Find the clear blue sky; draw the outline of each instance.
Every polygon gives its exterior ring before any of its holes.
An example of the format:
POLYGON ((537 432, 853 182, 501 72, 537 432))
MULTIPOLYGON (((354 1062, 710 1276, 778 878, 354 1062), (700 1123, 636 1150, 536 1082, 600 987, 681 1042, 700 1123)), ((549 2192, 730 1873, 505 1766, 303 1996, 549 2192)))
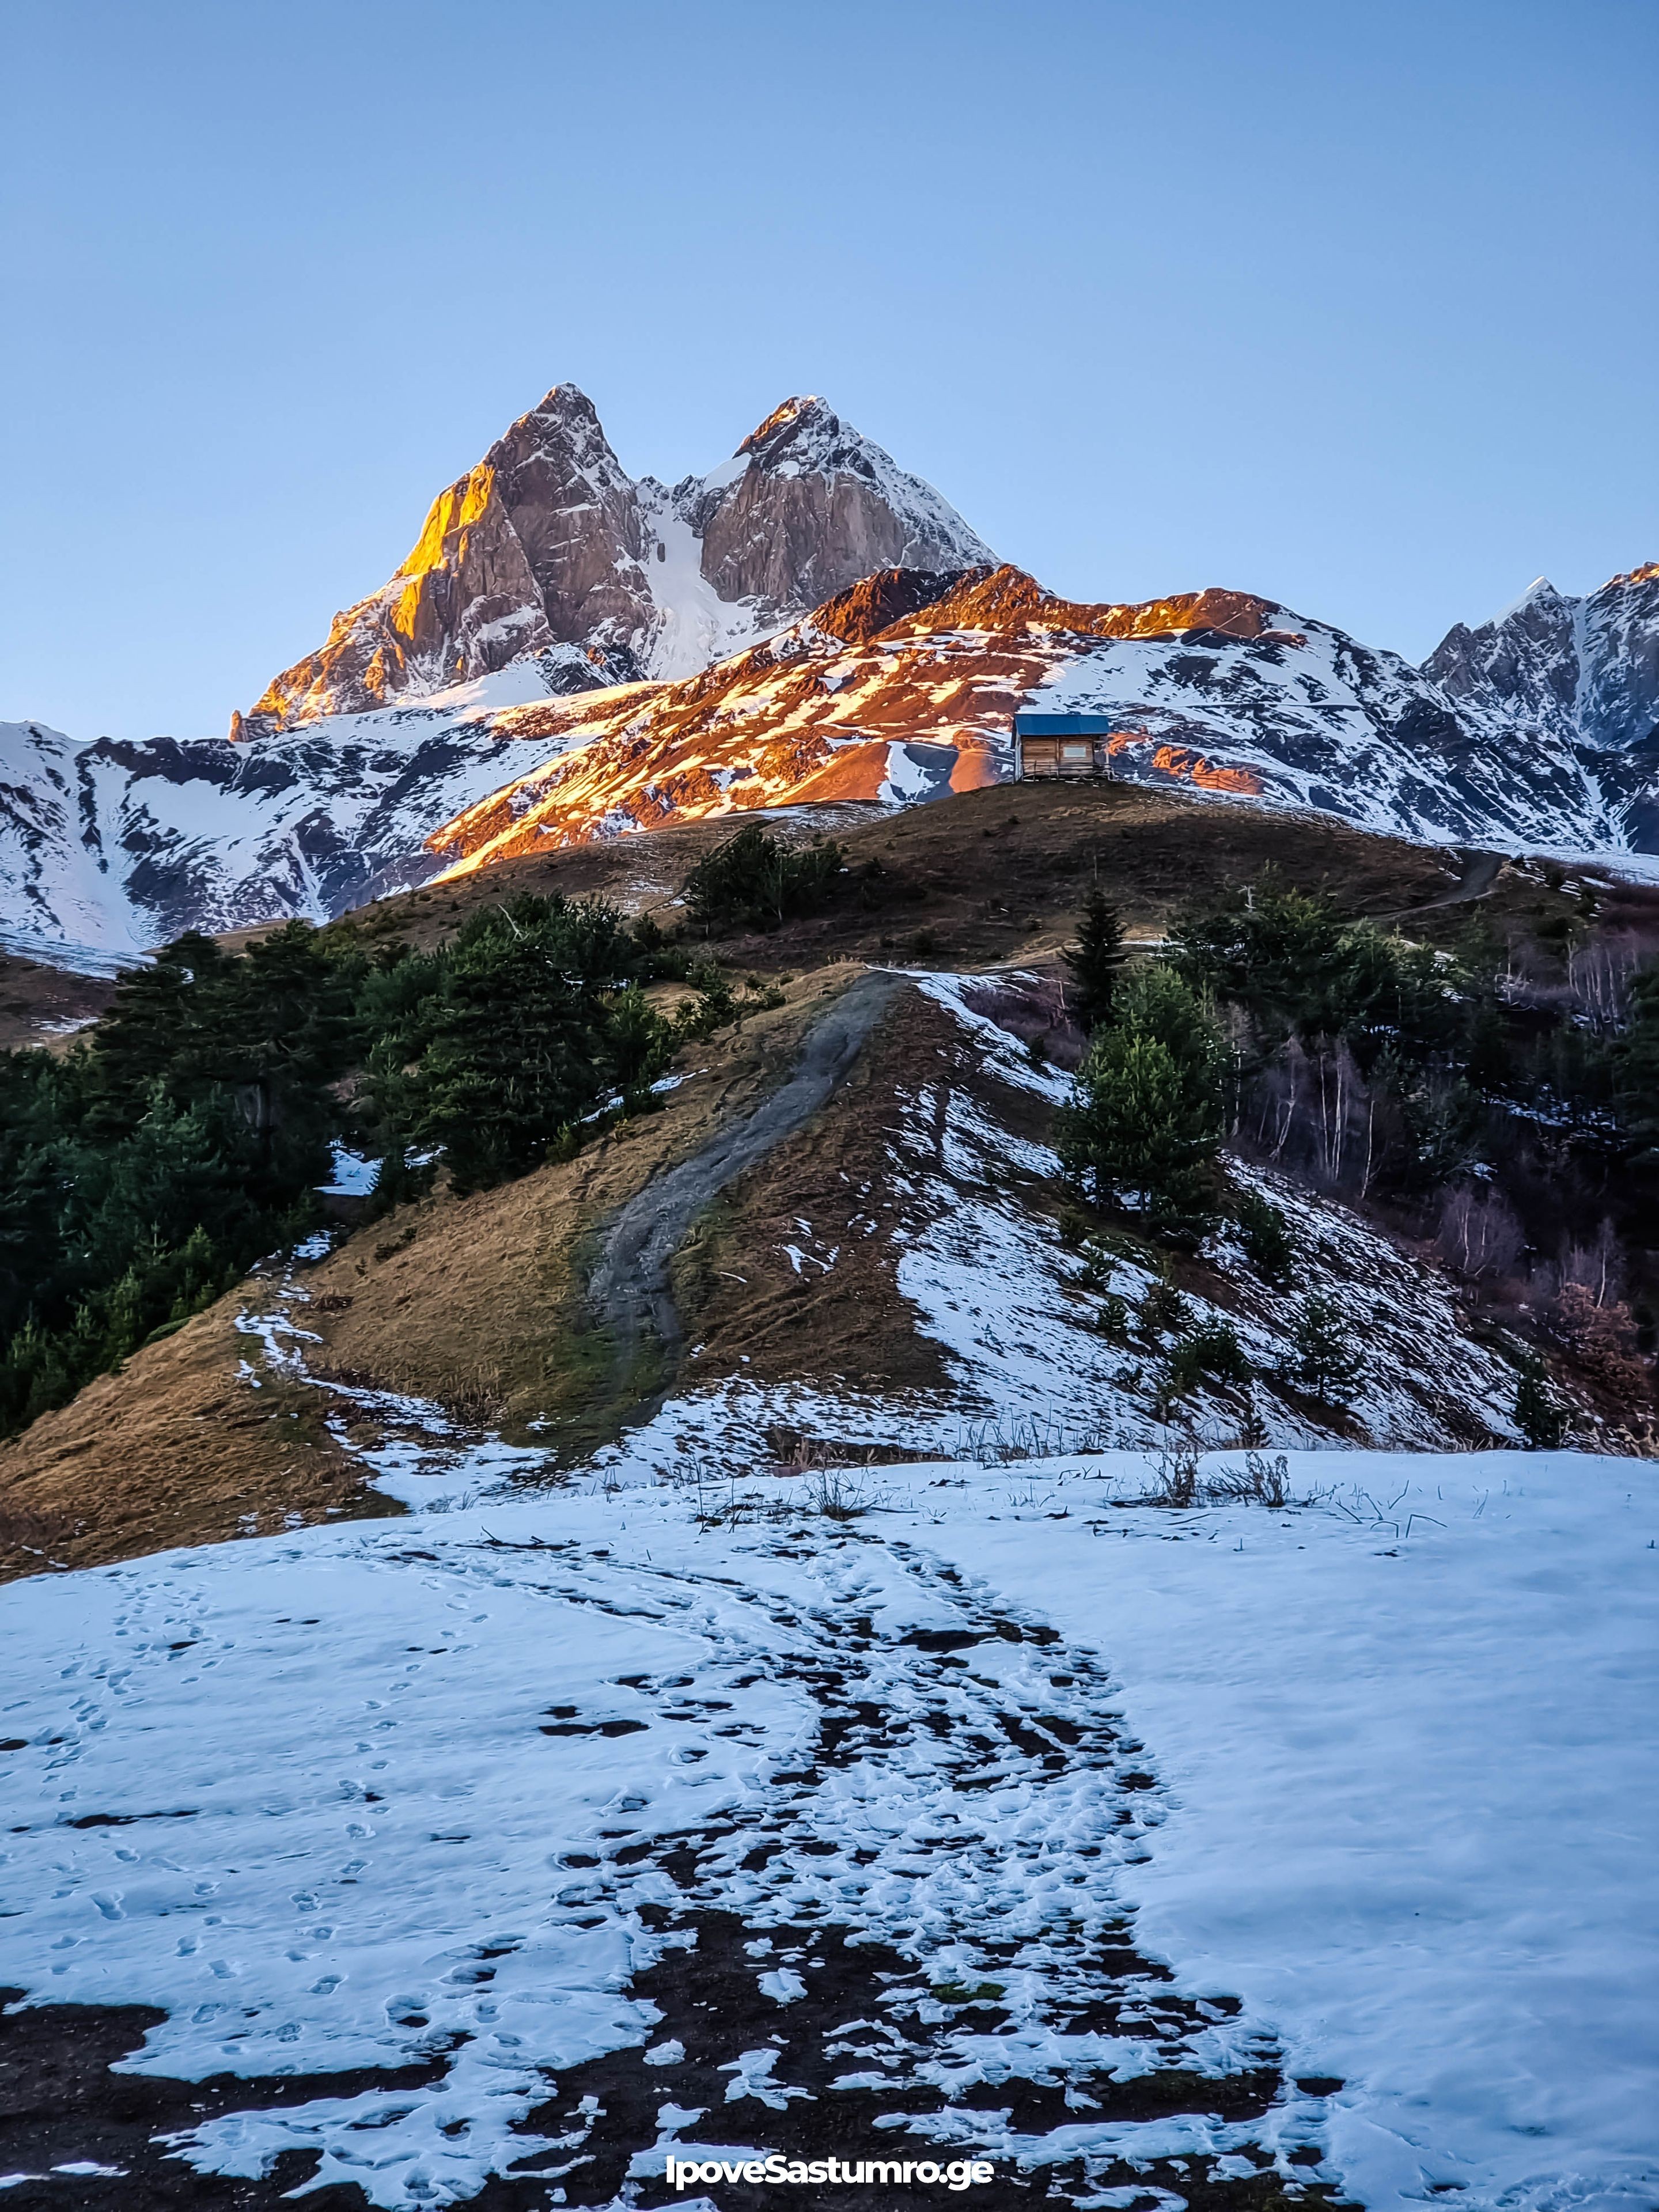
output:
POLYGON ((1416 0, 1242 7, 1234 0, 849 0, 834 8, 677 0, 8 0, 3 10, 6 233, 0 716, 41 718, 76 735, 212 734, 403 557, 430 498, 557 380, 589 392, 626 466, 669 477, 712 466, 786 393, 814 390, 943 491, 1001 553, 1072 596, 1125 599, 1218 583, 1256 589, 1418 658, 1453 620, 1495 612, 1540 571, 1578 591, 1659 554, 1659 9, 1651 0, 1416 0))

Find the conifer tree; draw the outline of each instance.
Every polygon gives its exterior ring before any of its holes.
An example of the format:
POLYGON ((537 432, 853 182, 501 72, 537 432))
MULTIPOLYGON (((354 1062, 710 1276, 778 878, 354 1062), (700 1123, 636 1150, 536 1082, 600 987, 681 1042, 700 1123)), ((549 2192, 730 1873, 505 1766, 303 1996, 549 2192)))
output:
POLYGON ((1133 1204, 1156 1231, 1187 1240, 1202 1234, 1218 1214, 1213 1167, 1222 1133, 1224 1047, 1205 1007, 1171 971, 1149 962, 1133 971, 1117 994, 1115 1019, 1095 1030, 1060 1127, 1061 1157, 1070 1170, 1092 1183, 1098 1194, 1133 1204))
POLYGON ((91 1064, 97 1095, 94 1118, 103 1127, 118 1127, 143 1113, 159 1079, 177 1094, 181 1072, 188 1069, 215 994, 231 963, 220 944, 194 929, 161 950, 151 964, 125 971, 119 978, 113 1003, 95 1028, 91 1042, 91 1064))
POLYGON ((1077 944, 1066 948, 1062 956, 1070 978, 1069 1009, 1086 1035, 1110 1022, 1126 958, 1121 913, 1097 884, 1091 891, 1079 921, 1077 944))
POLYGON ((1547 1387, 1547 1370, 1541 1358, 1534 1353, 1522 1363, 1517 1383, 1513 1410, 1516 1423, 1530 1450, 1545 1451, 1561 1449, 1570 1425, 1568 1413, 1547 1387))
POLYGON ((1618 1051, 1617 1088, 1621 1122, 1638 1149, 1638 1158, 1650 1169, 1659 1160, 1659 963, 1650 963, 1638 970, 1630 985, 1630 1022, 1618 1051))
POLYGON ((1324 1404, 1340 1407, 1346 1404, 1358 1387, 1362 1367, 1351 1331, 1339 1307, 1333 1301, 1316 1293, 1304 1299, 1291 1326, 1291 1340, 1296 1357, 1291 1370, 1291 1382, 1324 1404))

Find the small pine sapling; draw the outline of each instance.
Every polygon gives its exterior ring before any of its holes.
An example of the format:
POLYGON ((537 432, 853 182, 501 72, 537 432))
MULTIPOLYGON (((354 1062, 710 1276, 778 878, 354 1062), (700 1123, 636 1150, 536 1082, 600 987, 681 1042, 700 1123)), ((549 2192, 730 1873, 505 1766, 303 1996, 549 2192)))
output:
POLYGON ((1096 1316, 1096 1326, 1099 1334, 1109 1341, 1121 1341, 1127 1335, 1130 1325, 1132 1310, 1127 1299, 1118 1293, 1108 1292, 1103 1298, 1096 1316))
POLYGON ((1200 1324, 1187 1332, 1172 1346, 1157 1393, 1158 1409, 1167 1419, 1169 1408, 1206 1380, 1224 1385, 1238 1386, 1249 1382, 1253 1370, 1234 1328, 1226 1322, 1200 1324))
POLYGON ((1565 1443, 1570 1426, 1570 1414, 1548 1388, 1547 1366, 1540 1357, 1532 1353, 1521 1364, 1512 1414, 1529 1450, 1546 1451, 1559 1449, 1565 1443))
POLYGON ((1084 1242, 1076 1280, 1079 1287, 1094 1291, 1103 1291, 1109 1288, 1115 1265, 1113 1255, 1097 1237, 1088 1236, 1084 1242))
POLYGON ((1281 1210, 1255 1190, 1245 1189, 1238 1194, 1234 1210, 1240 1238, 1248 1260, 1258 1276, 1271 1287, 1283 1287, 1292 1279, 1294 1248, 1287 1220, 1281 1210))
POLYGON ((1174 1283, 1167 1260, 1160 1278, 1149 1289, 1141 1304, 1139 1316, 1142 1329, 1153 1337, 1180 1329, 1188 1312, 1187 1303, 1174 1283))
POLYGON ((1291 1382, 1323 1404, 1339 1407, 1346 1405, 1358 1388, 1363 1369, 1351 1330, 1338 1306, 1331 1299, 1312 1293, 1303 1301, 1291 1328, 1291 1340, 1295 1357, 1289 1371, 1291 1382))
POLYGON ((1111 1021, 1116 988, 1126 957, 1122 924, 1118 910, 1097 885, 1091 891, 1079 921, 1078 941, 1062 955, 1070 979, 1070 1010, 1085 1035, 1111 1021))

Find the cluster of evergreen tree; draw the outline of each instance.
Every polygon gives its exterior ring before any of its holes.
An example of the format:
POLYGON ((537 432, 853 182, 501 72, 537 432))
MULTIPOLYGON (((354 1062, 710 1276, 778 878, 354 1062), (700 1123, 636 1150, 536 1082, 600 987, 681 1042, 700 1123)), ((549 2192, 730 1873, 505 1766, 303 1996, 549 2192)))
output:
POLYGON ((1101 1195, 1134 1205, 1155 1234, 1195 1240, 1218 1216, 1214 1163, 1224 1133, 1224 1089, 1228 1056, 1210 1011, 1172 968, 1143 960, 1113 984, 1109 1017, 1097 1021, 1059 1136, 1062 1162, 1101 1195))
MULTIPOLYGON (((1331 899, 1288 888, 1268 873, 1253 885, 1178 916, 1164 957, 1125 966, 1120 921, 1101 892, 1091 897, 1069 957, 1071 1004, 1091 1037, 1060 1137, 1070 1170, 1098 1196, 1132 1207, 1156 1236, 1190 1243, 1230 1213, 1268 1280, 1287 1280, 1291 1261, 1282 1220, 1261 1201, 1228 1192, 1217 1158, 1227 1134, 1329 1186, 1418 1209, 1472 1172, 1497 1189, 1524 1152, 1529 1184, 1516 1194, 1539 1237, 1607 1214, 1638 1249, 1656 1242, 1654 1170, 1659 1167, 1659 964, 1636 973, 1623 1025, 1589 1024, 1563 1005, 1519 1004, 1500 986, 1500 951, 1474 927, 1456 957, 1343 915, 1331 899)), ((1536 1364, 1523 1376, 1517 1410, 1528 1437, 1547 1443, 1561 1424, 1536 1364)), ((1301 1386, 1328 1397, 1340 1361, 1310 1322, 1301 1386)))
POLYGON ((1659 1164, 1659 966, 1636 974, 1628 1023, 1615 1033, 1599 1033, 1559 1010, 1516 1009, 1498 988, 1498 959, 1477 945, 1455 957, 1342 915, 1329 898, 1287 888, 1267 875, 1255 886, 1178 915, 1164 958, 1125 969, 1118 919, 1098 893, 1084 913, 1070 959, 1072 1006, 1092 1036, 1071 1129, 1079 1165, 1121 1193, 1139 1190, 1144 1205, 1191 1211, 1198 1174, 1225 1130, 1248 1142, 1267 1139, 1296 1166, 1296 1132, 1323 1170, 1315 1178, 1345 1187, 1345 1160, 1365 1188, 1404 1196, 1431 1191, 1502 1146, 1498 1125, 1517 1105, 1545 1109, 1582 1154, 1641 1169, 1659 1164), (1160 1168, 1154 1154, 1183 1130, 1178 1176, 1175 1154, 1160 1168), (1354 1158, 1348 1123, 1363 1123, 1364 1161, 1354 1158), (1154 1140, 1158 1100, 1167 1135, 1154 1140))
POLYGON ((376 1201, 383 1207, 417 1190, 440 1156, 462 1192, 503 1181, 575 1146, 581 1124, 616 1093, 637 1108, 674 1047, 674 1030, 648 1006, 641 982, 686 968, 648 923, 629 927, 605 903, 526 896, 473 915, 447 945, 427 953, 395 943, 368 956, 350 933, 291 922, 237 955, 192 932, 122 979, 111 1010, 82 1047, 60 1057, 35 1048, 0 1054, 0 1431, 14 1431, 210 1303, 261 1256, 313 1227, 337 1139, 379 1158, 376 1201))
MULTIPOLYGON (((1659 1148, 1659 967, 1639 969, 1632 980, 1628 1019, 1599 1026, 1579 1018, 1570 1002, 1518 999, 1504 983, 1504 951, 1476 917, 1455 955, 1342 915, 1331 898, 1288 889, 1268 873, 1254 887, 1180 916, 1173 929, 1169 962, 1195 994, 1225 1017, 1235 1054, 1230 1126, 1259 1141, 1273 1115, 1290 1111, 1285 1071, 1335 1071, 1348 1090, 1351 1111, 1365 1118, 1367 1186, 1407 1200, 1424 1194, 1477 1164, 1497 1162, 1515 1140, 1510 1118, 1518 1106, 1556 1128, 1577 1177, 1587 1172, 1604 1184, 1614 1170, 1638 1169, 1621 1195, 1639 1208, 1651 1199, 1643 1169, 1659 1148)), ((1328 1127, 1333 1108, 1319 1104, 1328 1127)))
POLYGON ((770 932, 789 920, 819 911, 827 903, 846 863, 842 849, 836 842, 816 837, 807 845, 792 845, 766 832, 758 823, 750 823, 714 850, 691 871, 684 887, 692 924, 706 935, 741 928, 770 932))

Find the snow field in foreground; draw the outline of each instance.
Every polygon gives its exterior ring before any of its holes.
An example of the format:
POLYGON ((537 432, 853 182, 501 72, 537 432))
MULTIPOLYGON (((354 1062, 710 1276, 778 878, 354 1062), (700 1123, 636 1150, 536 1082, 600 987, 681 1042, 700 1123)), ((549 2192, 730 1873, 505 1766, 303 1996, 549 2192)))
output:
MULTIPOLYGON (((796 1674, 854 1612, 897 1636, 951 1617, 953 1584, 1098 1656, 1095 1695, 1124 1715, 1159 1786, 1134 1796, 1135 1823, 1085 1774, 1039 1802, 1017 1776, 975 1807, 989 1845, 928 1873, 922 1844, 961 1808, 923 1751, 854 1762, 799 1802, 836 1855, 799 1862, 828 1913, 947 1961, 987 1911, 1030 1915, 1036 1848, 1086 1846, 1097 1890, 1078 1910, 1139 1911, 1137 1942, 1195 1997, 1238 1996, 1244 2012, 1197 2060, 1223 2069, 1262 2033, 1279 2038, 1287 2076, 1342 2078, 1319 2118, 1334 2177, 1372 2209, 1431 2199, 1537 2212, 1648 2203, 1659 2180, 1653 1729, 1659 1505, 1648 1466, 1571 1455, 1424 1455, 1293 1454, 1294 1509, 1125 1507, 1149 1471, 1131 1454, 996 1469, 945 1463, 866 1477, 873 1511, 845 1526, 811 1514, 799 1481, 760 1486, 798 1516, 700 1532, 673 1489, 509 1500, 198 1550, 15 1586, 0 1601, 3 1821, 0 1978, 40 2000, 165 2006, 137 2064, 184 2078, 397 2066, 447 2050, 441 2081, 215 2121, 188 2147, 204 2166, 254 2173, 284 2148, 322 2151, 319 2181, 356 2179, 384 2208, 464 2202, 491 2172, 538 2149, 509 2125, 546 2099, 544 2072, 651 2039, 655 2009, 629 1991, 659 1947, 636 1914, 663 1878, 605 1862, 606 1833, 644 1840, 766 1810, 818 1725, 796 1674), (866 1877, 850 1869, 849 1838, 878 1853, 866 1877)), ((1094 2125, 1080 2113, 1068 2147, 1119 2158, 1230 2150, 1229 2131, 1187 2120, 1094 2125)), ((767 2098, 757 2092, 718 2131, 764 2142, 767 2098)), ((1060 2154, 1051 2138, 1006 2136, 998 2154, 1043 2165, 1060 2154)), ((732 1908, 763 1924, 768 1896, 732 1875, 732 1908)), ((1312 2124, 1291 2099, 1277 2119, 1281 2146, 1312 2124)), ((992 1669, 1018 1701, 1023 1645, 992 1669)), ((892 1706, 907 1694, 896 1664, 876 1686, 892 1706)), ((663 2136, 692 2146, 669 2100, 663 2136)))
POLYGON ((1091 1634, 1110 1666, 1166 1790, 1170 1812, 1149 1861, 1132 1871, 1142 1943, 1196 1984, 1229 1988, 1282 2038, 1288 2073, 1342 2075, 1327 2140, 1347 2188, 1373 2207, 1419 2200, 1437 2185, 1464 2205, 1647 2203, 1659 2176, 1658 1780, 1652 1698, 1659 1668, 1659 1486, 1648 1464, 1567 1455, 1416 1457, 1332 1452, 1291 1455, 1294 1490, 1332 1488, 1343 1507, 1279 1514, 1242 1507, 1160 1516, 1120 1511, 1089 1547, 1025 1515, 967 1520, 950 1547, 1017 1602, 1037 1603, 1064 1634, 1091 1634))

